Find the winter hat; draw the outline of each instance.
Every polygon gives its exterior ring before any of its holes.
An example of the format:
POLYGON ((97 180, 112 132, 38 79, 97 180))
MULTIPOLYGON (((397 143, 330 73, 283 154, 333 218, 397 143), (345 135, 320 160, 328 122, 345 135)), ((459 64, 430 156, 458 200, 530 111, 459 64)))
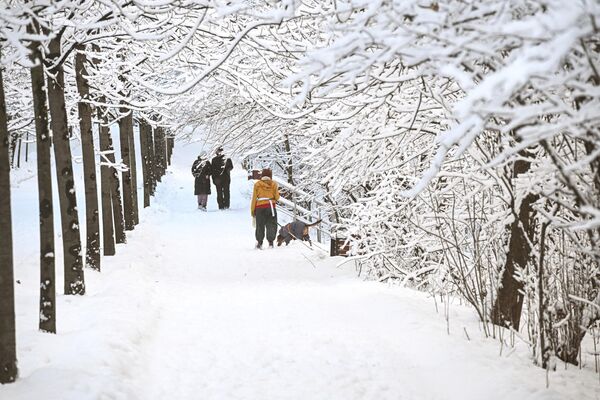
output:
POLYGON ((263 177, 267 177, 272 178, 272 170, 269 168, 264 168, 263 170, 262 168, 261 176, 263 177))
POLYGON ((219 155, 223 153, 223 148, 224 147, 220 146, 216 149, 216 154, 219 155))

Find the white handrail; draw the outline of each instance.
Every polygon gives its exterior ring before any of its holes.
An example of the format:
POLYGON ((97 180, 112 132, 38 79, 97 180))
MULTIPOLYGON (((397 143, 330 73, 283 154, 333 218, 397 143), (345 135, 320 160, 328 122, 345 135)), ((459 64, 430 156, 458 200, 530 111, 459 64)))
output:
MULTIPOLYGON (((278 202, 282 205, 291 209, 292 211, 283 209, 282 211, 296 219, 308 224, 315 221, 310 221, 311 218, 320 219, 321 213, 321 209, 311 210, 307 209, 297 204, 295 199, 290 200, 282 196, 281 196, 278 202), (297 215, 298 211, 299 212, 304 215, 301 216, 297 215)), ((315 198, 315 196, 297 188, 293 185, 286 182, 281 178, 277 177, 273 177, 273 180, 281 187, 293 193, 301 196, 318 206, 325 207, 328 205, 321 200, 315 198)), ((318 240, 321 241, 321 234, 325 234, 331 238, 332 236, 330 230, 323 227, 330 225, 330 221, 322 221, 320 225, 315 227, 318 233, 318 240)))
POLYGON ((313 202, 317 204, 322 206, 326 206, 327 204, 321 200, 317 199, 314 195, 297 188, 295 186, 288 183, 283 179, 279 177, 276 176, 272 178, 275 182, 277 182, 280 187, 283 187, 287 189, 304 197, 310 198, 313 202))

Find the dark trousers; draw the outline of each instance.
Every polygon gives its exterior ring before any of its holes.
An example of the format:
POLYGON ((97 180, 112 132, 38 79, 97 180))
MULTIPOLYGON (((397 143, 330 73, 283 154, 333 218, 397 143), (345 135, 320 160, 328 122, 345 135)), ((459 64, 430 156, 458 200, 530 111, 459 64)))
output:
POLYGON ((220 209, 230 208, 230 182, 223 182, 218 184, 215 184, 216 188, 217 202, 220 209))
POLYGON ((277 231, 277 214, 276 209, 273 210, 275 215, 273 217, 272 213, 271 208, 255 208, 256 227, 255 236, 258 243, 261 245, 265 236, 265 229, 266 233, 267 241, 272 242, 275 240, 277 231))

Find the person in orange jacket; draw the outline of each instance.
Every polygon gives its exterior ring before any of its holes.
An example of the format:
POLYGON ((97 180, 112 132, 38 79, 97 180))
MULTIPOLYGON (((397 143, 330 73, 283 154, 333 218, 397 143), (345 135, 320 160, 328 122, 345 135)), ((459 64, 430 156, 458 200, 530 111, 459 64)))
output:
POLYGON ((261 250, 266 231, 266 238, 269 243, 269 247, 273 247, 274 241, 276 237, 277 229, 277 216, 276 203, 280 197, 277 183, 272 180, 272 170, 267 168, 262 170, 261 179, 255 183, 251 201, 251 216, 255 218, 256 224, 255 236, 257 241, 256 248, 261 250))

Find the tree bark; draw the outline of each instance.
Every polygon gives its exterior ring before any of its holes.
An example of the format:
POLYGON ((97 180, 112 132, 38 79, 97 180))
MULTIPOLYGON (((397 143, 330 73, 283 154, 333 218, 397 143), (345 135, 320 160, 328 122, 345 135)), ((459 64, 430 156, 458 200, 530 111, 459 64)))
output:
MULTIPOLYGON (((531 257, 531 248, 529 244, 533 237, 533 233, 531 228, 533 219, 533 204, 540 197, 537 195, 527 194, 522 200, 518 208, 513 197, 512 206, 515 220, 510 224, 510 238, 500 285, 491 315, 492 321, 495 325, 510 327, 516 330, 519 329, 524 297, 522 293, 523 283, 514 276, 519 269, 525 269, 531 257)), ((530 169, 530 162, 523 160, 517 160, 514 165, 513 178, 525 173, 530 169)), ((528 155, 526 149, 521 154, 524 158, 528 155)))
POLYGON ((119 119, 119 137, 121 144, 121 162, 128 168, 120 174, 123 182, 123 212, 125 219, 125 230, 130 231, 135 227, 135 218, 134 209, 137 205, 134 204, 133 190, 135 189, 135 184, 133 180, 131 164, 131 144, 130 139, 133 135, 133 118, 130 110, 121 108, 121 113, 126 115, 119 119))
MULTIPOLYGON (((36 134, 37 170, 38 196, 39 200, 40 242, 40 275, 39 330, 56 334, 56 293, 55 260, 54 225, 51 159, 51 139, 48 122, 48 109, 45 88, 43 60, 37 42, 30 47, 32 61, 37 65, 30 70, 31 75, 33 106, 36 134)), ((29 27, 28 31, 33 34, 34 30, 29 27)))
POLYGON ((9 139, 10 165, 12 169, 15 165, 15 161, 17 145, 17 141, 10 135, 8 141, 9 139))
POLYGON ((47 80, 52 132, 54 141, 54 151, 59 192, 64 259, 64 290, 67 295, 76 294, 83 295, 85 291, 85 285, 81 249, 80 227, 78 215, 76 194, 73 176, 73 170, 64 93, 64 72, 61 64, 53 65, 59 59, 61 51, 60 35, 49 41, 48 65, 52 67, 49 71, 50 75, 47 80))
POLYGON ((172 156, 174 147, 174 137, 170 136, 168 136, 167 139, 167 149, 168 149, 167 153, 168 161, 168 165, 171 165, 172 156))
POLYGON ((21 153, 22 143, 22 138, 20 138, 18 139, 17 152, 17 168, 20 168, 21 153))
POLYGON ((160 147, 161 139, 161 128, 156 126, 154 133, 155 133, 154 140, 154 148, 155 152, 154 157, 154 169, 155 173, 156 183, 161 182, 161 171, 162 167, 161 150, 161 145, 160 147))
POLYGON ((286 169, 287 176, 287 180, 289 184, 294 185, 293 174, 293 167, 291 151, 291 147, 288 135, 285 135, 285 137, 284 144, 287 158, 286 169))
MULTIPOLYGON (((126 243, 126 236, 124 219, 123 208, 123 204, 120 187, 119 174, 117 170, 113 166, 111 177, 111 199, 115 232, 115 240, 117 244, 122 244, 126 243)), ((114 156, 109 158, 114 158, 114 156)))
POLYGON ((111 189, 114 170, 107 164, 108 153, 113 151, 112 146, 109 129, 106 119, 102 114, 102 110, 98 109, 99 131, 99 140, 100 150, 102 155, 101 160, 101 193, 102 215, 103 249, 104 255, 111 256, 116 253, 115 244, 115 232, 112 203, 111 189))
POLYGON ((134 226, 139 224, 139 205, 138 201, 137 180, 137 170, 136 149, 134 137, 134 128, 133 113, 131 112, 127 118, 128 130, 127 128, 129 144, 130 163, 131 177, 132 199, 132 214, 134 226))
POLYGON ((133 206, 134 208, 132 191, 133 187, 131 172, 131 161, 129 137, 130 137, 128 130, 130 126, 128 121, 131 117, 131 111, 125 109, 121 109, 121 113, 128 113, 119 120, 120 142, 122 163, 128 168, 124 171, 122 171, 123 193, 123 206, 124 214, 125 230, 133 230, 135 225, 134 223, 133 206))
MULTIPOLYGON (((119 179, 119 172, 115 167, 109 166, 110 184, 110 192, 111 202, 116 243, 126 243, 126 237, 124 220, 123 205, 120 186, 121 186, 119 179)), ((116 165, 114 150, 107 120, 103 113, 100 118, 102 122, 103 128, 101 131, 101 135, 104 139, 102 140, 107 144, 105 156, 110 164, 116 165)))
POLYGON ((0 250, 0 384, 15 382, 18 374, 16 350, 15 318, 13 254, 10 182, 9 135, 8 131, 6 105, 4 94, 2 69, 0 66, 0 194, 0 250))
POLYGON ((143 204, 144 208, 150 206, 151 182, 149 163, 149 147, 151 132, 151 128, 149 124, 145 121, 141 119, 139 126, 140 145, 141 149, 142 161, 143 185, 144 191, 144 202, 143 204))
POLYGON ((155 147, 156 153, 155 157, 156 163, 156 174, 157 182, 161 182, 166 169, 166 148, 164 131, 162 127, 157 127, 155 134, 155 147))
POLYGON ((579 352, 581 348, 581 343, 589 330, 593 328, 593 327, 600 318, 600 293, 598 293, 594 299, 588 304, 583 305, 583 308, 581 318, 575 326, 574 334, 564 336, 562 342, 559 344, 557 354, 558 358, 566 362, 576 365, 578 365, 579 352))
POLYGON ((155 193, 157 182, 157 167, 155 139, 156 135, 156 129, 151 127, 149 138, 149 173, 151 180, 151 186, 150 191, 152 197, 155 193))
MULTIPOLYGON (((101 265, 100 252, 100 234, 97 185, 96 174, 96 161, 93 141, 92 122, 92 106, 84 101, 78 101, 78 108, 82 149, 85 193, 86 213, 86 265, 96 270, 100 270, 101 265)), ((85 66, 87 61, 84 53, 78 51, 75 55, 75 65, 76 81, 79 94, 82 100, 88 100, 89 94, 89 87, 86 76, 87 72, 85 66)), ((78 50, 84 50, 86 46, 78 46, 78 50)))

